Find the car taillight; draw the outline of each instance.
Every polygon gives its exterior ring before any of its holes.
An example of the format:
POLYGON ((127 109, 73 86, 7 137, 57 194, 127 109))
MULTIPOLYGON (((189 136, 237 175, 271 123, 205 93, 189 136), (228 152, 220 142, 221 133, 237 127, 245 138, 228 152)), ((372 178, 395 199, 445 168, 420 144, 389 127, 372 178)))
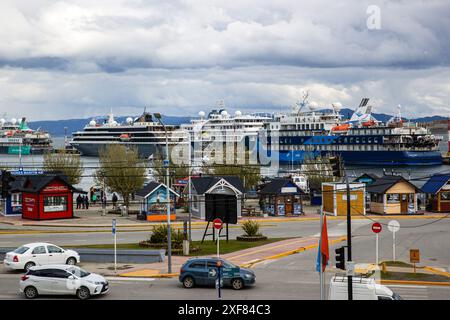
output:
POLYGON ((29 277, 26 275, 25 275, 21 277, 21 280, 24 281, 28 279, 29 277))
POLYGON ((18 256, 17 255, 13 257, 13 262, 19 262, 18 256))

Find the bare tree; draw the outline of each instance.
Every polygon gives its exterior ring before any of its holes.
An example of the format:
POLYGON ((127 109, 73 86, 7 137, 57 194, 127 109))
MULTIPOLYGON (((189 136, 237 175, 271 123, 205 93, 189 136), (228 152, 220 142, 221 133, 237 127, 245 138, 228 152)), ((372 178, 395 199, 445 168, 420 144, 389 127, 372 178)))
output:
POLYGON ((81 180, 82 175, 84 170, 82 162, 78 154, 72 154, 64 152, 62 153, 45 153, 44 158, 43 167, 44 171, 59 172, 63 174, 68 178, 68 182, 73 185, 78 184, 81 180))
POLYGON ((128 148, 122 145, 111 144, 100 151, 99 164, 99 168, 96 173, 96 181, 103 181, 108 189, 112 192, 116 192, 124 198, 124 203, 128 210, 131 194, 139 190, 144 185, 146 170, 144 164, 139 158, 138 152, 136 148, 128 148))

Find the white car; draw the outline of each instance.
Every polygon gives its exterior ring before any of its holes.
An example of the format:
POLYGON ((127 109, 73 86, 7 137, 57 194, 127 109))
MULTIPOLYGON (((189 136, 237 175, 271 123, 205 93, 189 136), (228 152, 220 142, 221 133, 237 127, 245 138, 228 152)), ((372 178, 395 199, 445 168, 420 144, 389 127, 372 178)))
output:
POLYGON ((100 275, 88 272, 76 266, 66 265, 48 265, 44 266, 39 266, 31 267, 25 275, 21 277, 20 284, 20 292, 24 294, 26 298, 31 299, 38 297, 38 295, 75 295, 80 299, 88 299, 90 296, 104 294, 109 291, 109 285, 106 279, 100 275))
POLYGON ((28 270, 34 266, 39 266, 51 264, 63 264, 74 265, 80 262, 80 256, 76 251, 64 249, 53 244, 47 243, 30 243, 22 246, 11 252, 6 253, 4 261, 4 266, 11 269, 20 270, 28 270))

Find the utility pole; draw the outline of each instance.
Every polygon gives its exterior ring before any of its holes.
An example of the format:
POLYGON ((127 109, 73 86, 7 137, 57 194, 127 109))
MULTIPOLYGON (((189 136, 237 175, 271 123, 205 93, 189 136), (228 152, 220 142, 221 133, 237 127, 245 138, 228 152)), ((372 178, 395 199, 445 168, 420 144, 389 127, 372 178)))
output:
POLYGON ((169 187, 170 181, 169 155, 168 140, 168 134, 166 126, 163 123, 161 119, 161 114, 155 112, 154 116, 163 127, 165 132, 166 138, 166 143, 165 154, 166 152, 164 163, 166 167, 166 200, 167 208, 166 206, 167 213, 168 235, 167 233, 168 243, 168 274, 172 273, 171 262, 171 230, 170 207, 170 202, 171 204, 170 195, 170 191, 169 187))
MULTIPOLYGON (((352 257, 351 236, 351 203, 350 194, 351 196, 347 172, 344 167, 344 169, 346 182, 347 196, 347 250, 348 248, 347 257, 347 261, 350 262, 352 261, 352 257)), ((353 276, 351 275, 347 275, 348 289, 348 300, 353 300, 353 291, 352 280, 353 276)))

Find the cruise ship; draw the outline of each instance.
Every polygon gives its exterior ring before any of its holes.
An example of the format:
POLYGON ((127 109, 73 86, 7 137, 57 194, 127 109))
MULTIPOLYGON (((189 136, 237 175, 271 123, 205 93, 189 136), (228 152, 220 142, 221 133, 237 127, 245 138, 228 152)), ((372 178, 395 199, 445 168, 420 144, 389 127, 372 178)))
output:
POLYGON ((20 120, 20 123, 14 118, 8 121, 3 118, 0 121, 0 154, 17 154, 21 155, 42 154, 53 150, 51 137, 49 133, 41 130, 34 130, 28 127, 25 116, 20 120))
POLYGON ((144 111, 142 115, 136 118, 128 117, 124 123, 119 123, 115 120, 112 111, 103 122, 93 119, 80 131, 74 132, 69 143, 72 147, 78 150, 83 156, 98 156, 101 149, 111 144, 119 144, 131 147, 136 147, 141 158, 158 158, 165 154, 166 130, 169 136, 168 143, 170 147, 186 141, 186 134, 178 130, 176 126, 170 125, 163 126, 158 122, 154 120, 151 114, 144 111))
POLYGON ((221 103, 220 109, 214 109, 207 114, 203 111, 199 111, 199 117, 191 120, 190 124, 181 124, 180 129, 188 133, 190 137, 190 141, 194 151, 193 159, 201 159, 211 151, 211 149, 218 147, 233 146, 242 143, 245 147, 249 147, 249 143, 257 144, 258 134, 265 124, 272 120, 272 115, 262 113, 244 114, 240 111, 237 111, 231 116, 221 103))
POLYGON ((372 107, 368 104, 369 99, 364 97, 349 121, 345 121, 340 113, 342 106, 338 103, 332 104, 333 110, 318 110, 318 106, 315 102, 309 104, 304 100, 296 105, 291 113, 275 115, 274 120, 267 123, 261 133, 266 135, 267 145, 262 147, 270 155, 278 155, 280 164, 300 164, 307 158, 313 158, 317 156, 340 155, 345 164, 358 165, 438 165, 443 162, 438 147, 439 139, 431 134, 429 130, 414 123, 405 122, 400 114, 391 118, 387 123, 383 123, 374 118, 371 113, 372 107), (308 106, 310 110, 303 110, 308 106))

